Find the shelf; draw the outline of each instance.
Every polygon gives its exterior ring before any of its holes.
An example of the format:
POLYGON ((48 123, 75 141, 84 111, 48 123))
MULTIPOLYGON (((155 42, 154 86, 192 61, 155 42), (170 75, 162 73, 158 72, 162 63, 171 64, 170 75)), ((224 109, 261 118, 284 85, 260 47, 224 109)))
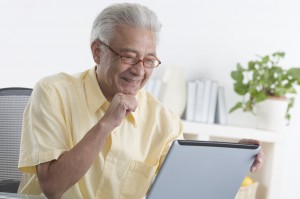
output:
POLYGON ((227 138, 238 139, 248 138, 249 139, 255 139, 259 140, 263 142, 276 143, 284 143, 285 141, 285 133, 281 132, 275 132, 251 128, 247 128, 234 126, 225 125, 213 124, 207 124, 196 122, 192 122, 184 121, 184 131, 186 134, 202 136, 217 137, 227 138))

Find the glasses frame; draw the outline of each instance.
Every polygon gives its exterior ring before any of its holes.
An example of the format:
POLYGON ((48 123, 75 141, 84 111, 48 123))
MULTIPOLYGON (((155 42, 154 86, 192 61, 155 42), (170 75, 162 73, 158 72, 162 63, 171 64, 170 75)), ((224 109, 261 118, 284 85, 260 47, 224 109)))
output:
POLYGON ((123 63, 131 65, 135 65, 140 62, 142 62, 144 67, 147 68, 154 68, 158 67, 161 63, 161 62, 156 56, 155 58, 158 62, 158 64, 157 65, 153 67, 145 66, 145 59, 147 58, 141 59, 140 59, 136 57, 129 57, 123 56, 115 50, 105 43, 100 40, 101 43, 105 46, 111 51, 116 54, 116 55, 120 57, 120 59, 123 63), (135 63, 129 63, 125 62, 123 58, 136 58, 137 62, 135 63))

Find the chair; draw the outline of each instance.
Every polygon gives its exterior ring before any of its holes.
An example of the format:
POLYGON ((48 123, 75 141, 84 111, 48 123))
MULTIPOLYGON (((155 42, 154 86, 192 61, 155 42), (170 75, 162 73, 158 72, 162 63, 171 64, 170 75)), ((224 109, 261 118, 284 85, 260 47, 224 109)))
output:
POLYGON ((16 193, 20 182, 21 174, 18 169, 18 162, 20 146, 22 124, 23 114, 25 107, 33 89, 27 88, 4 88, 0 90, 0 192, 5 192, 16 193))

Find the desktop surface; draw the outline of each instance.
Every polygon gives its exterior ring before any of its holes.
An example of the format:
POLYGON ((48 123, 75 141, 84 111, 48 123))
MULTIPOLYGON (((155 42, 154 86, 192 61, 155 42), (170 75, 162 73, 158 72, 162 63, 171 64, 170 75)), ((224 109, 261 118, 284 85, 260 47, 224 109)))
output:
POLYGON ((46 199, 46 197, 45 196, 37 195, 28 195, 20 194, 12 193, 0 192, 0 199, 46 199))

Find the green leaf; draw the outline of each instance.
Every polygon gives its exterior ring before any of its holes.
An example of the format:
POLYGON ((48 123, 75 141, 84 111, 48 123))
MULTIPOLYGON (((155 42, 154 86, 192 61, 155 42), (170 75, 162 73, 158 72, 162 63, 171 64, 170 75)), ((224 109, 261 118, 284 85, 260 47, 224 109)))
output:
POLYGON ((282 87, 278 87, 276 88, 275 89, 275 93, 274 91, 275 96, 285 96, 288 91, 288 89, 282 87))
POLYGON ((243 110, 246 111, 251 111, 252 113, 253 109, 253 104, 252 100, 247 100, 249 101, 245 102, 245 106, 243 110))
POLYGON ((289 120, 290 122, 291 116, 290 111, 291 109, 294 105, 294 98, 293 97, 289 99, 288 107, 286 113, 285 117, 289 123, 289 120))
POLYGON ((265 55, 262 59, 262 61, 264 64, 269 62, 270 59, 268 55, 266 57, 265 55))
POLYGON ((266 99, 267 99, 267 95, 263 92, 261 92, 257 93, 257 95, 255 97, 256 104, 257 103, 263 101, 266 99))
POLYGON ((244 77, 242 72, 238 71, 232 71, 231 74, 232 79, 236 80, 238 82, 242 82, 244 77))
POLYGON ((279 66, 275 66, 275 65, 271 67, 270 70, 275 73, 275 72, 280 73, 282 73, 283 69, 279 66))
POLYGON ((255 64, 257 64, 253 61, 249 61, 248 64, 248 69, 251 70, 255 70, 255 64))
POLYGON ((234 89, 237 94, 241 95, 245 95, 248 91, 249 86, 245 84, 241 83, 235 83, 234 85, 234 89))
POLYGON ((271 55, 274 57, 279 57, 283 58, 285 55, 285 53, 283 52, 276 52, 271 55))
POLYGON ((255 81, 260 79, 260 76, 259 71, 255 70, 253 70, 252 75, 252 81, 255 81))
POLYGON ((245 70, 240 63, 237 63, 236 68, 237 66, 237 71, 242 72, 246 71, 245 70))
POLYGON ((239 102, 235 104, 229 111, 229 113, 231 113, 236 110, 240 108, 242 108, 243 103, 241 102, 239 102))
POLYGON ((292 68, 288 70, 287 73, 289 75, 298 80, 300 80, 300 68, 292 68))
POLYGON ((253 96, 257 95, 258 92, 256 88, 256 85, 252 85, 251 87, 250 85, 249 92, 251 96, 253 96))
POLYGON ((297 93, 295 88, 292 86, 290 87, 285 89, 286 93, 296 94, 297 93))

